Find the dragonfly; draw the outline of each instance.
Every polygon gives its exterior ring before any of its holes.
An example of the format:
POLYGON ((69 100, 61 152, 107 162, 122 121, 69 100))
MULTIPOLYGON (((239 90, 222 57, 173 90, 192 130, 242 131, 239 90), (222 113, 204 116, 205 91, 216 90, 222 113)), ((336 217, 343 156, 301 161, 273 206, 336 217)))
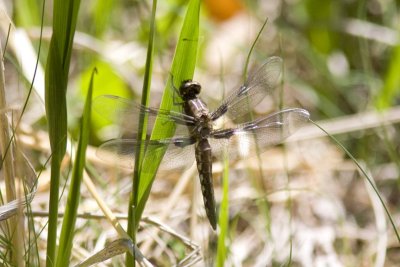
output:
MULTIPOLYGON (((137 131, 138 122, 139 115, 148 115, 150 130, 156 119, 166 123, 172 123, 177 127, 173 137, 156 140, 142 140, 127 138, 119 138, 110 140, 101 145, 97 153, 99 157, 107 160, 110 151, 118 154, 118 162, 122 165, 133 167, 135 152, 143 145, 149 153, 145 155, 151 158, 152 153, 156 156, 162 150, 165 154, 159 169, 167 169, 182 168, 196 161, 206 214, 212 228, 216 230, 217 225, 216 204, 213 187, 212 166, 213 160, 227 154, 230 160, 246 157, 253 154, 257 151, 263 152, 266 148, 281 143, 309 121, 310 114, 307 110, 300 108, 288 108, 269 115, 251 120, 247 120, 246 116, 267 96, 272 94, 279 83, 282 71, 282 61, 280 57, 273 56, 267 59, 259 69, 249 74, 244 84, 229 93, 216 109, 210 111, 205 102, 199 97, 201 86, 198 82, 190 80, 183 81, 179 88, 175 89, 179 94, 182 101, 178 104, 181 112, 147 107, 120 97, 109 95, 104 95, 97 98, 94 103, 96 110, 103 114, 122 114, 118 117, 127 117, 133 119, 124 119, 130 122, 130 126, 124 126, 132 132, 137 131), (235 123, 233 127, 223 128, 216 127, 218 121, 226 116, 235 123)), ((141 171, 146 172, 142 167, 141 171)))

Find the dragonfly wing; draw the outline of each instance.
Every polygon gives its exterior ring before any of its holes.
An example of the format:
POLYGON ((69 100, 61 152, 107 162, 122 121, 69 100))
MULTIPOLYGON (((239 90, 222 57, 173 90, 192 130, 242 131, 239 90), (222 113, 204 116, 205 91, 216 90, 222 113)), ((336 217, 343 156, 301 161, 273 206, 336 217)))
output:
POLYGON ((180 132, 183 133, 187 124, 191 125, 195 122, 193 117, 187 115, 179 112, 147 107, 124 98, 112 95, 101 95, 94 100, 93 106, 95 111, 110 122, 116 122, 126 130, 131 133, 136 133, 138 128, 140 114, 148 116, 148 129, 152 129, 156 119, 158 119, 163 124, 175 123, 177 126, 182 125, 180 132))
POLYGON ((253 73, 251 73, 245 83, 239 88, 231 92, 220 105, 218 109, 211 113, 214 121, 226 113, 227 113, 234 122, 240 121, 240 118, 247 114, 268 95, 271 94, 278 83, 282 72, 282 59, 279 57, 270 57, 258 70, 253 73))
MULTIPOLYGON (((114 163, 123 167, 134 168, 135 158, 135 154, 142 144, 146 149, 146 157, 149 162, 163 156, 163 159, 158 170, 172 170, 186 167, 194 161, 194 149, 192 145, 194 141, 186 137, 175 137, 170 139, 156 140, 148 140, 138 141, 135 139, 116 139, 110 140, 101 145, 97 151, 97 156, 103 160, 114 163)), ((152 171, 145 169, 141 170, 146 173, 152 171)))
POLYGON ((229 158, 232 159, 243 158, 256 155, 257 151, 262 152, 269 147, 281 143, 297 130, 305 125, 309 120, 310 115, 308 111, 300 108, 294 108, 280 111, 265 117, 260 118, 251 122, 245 123, 235 128, 219 130, 213 132, 213 136, 210 140, 214 155, 221 155, 226 147, 228 147, 229 158))

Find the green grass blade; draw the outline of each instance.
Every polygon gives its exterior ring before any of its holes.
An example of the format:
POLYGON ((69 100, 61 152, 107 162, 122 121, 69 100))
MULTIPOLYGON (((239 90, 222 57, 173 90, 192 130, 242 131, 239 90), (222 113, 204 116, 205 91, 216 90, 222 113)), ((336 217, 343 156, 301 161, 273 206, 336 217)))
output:
MULTIPOLYGON (((147 58, 146 62, 142 93, 141 104, 148 107, 150 95, 151 77, 154 49, 154 42, 155 28, 156 18, 157 0, 154 0, 153 3, 151 24, 150 27, 150 32, 147 53, 147 58)), ((138 202, 138 194, 140 183, 140 170, 142 163, 144 154, 144 148, 137 150, 135 157, 135 167, 133 175, 133 189, 132 193, 133 199, 132 207, 136 207, 138 202)), ((147 117, 145 117, 145 114, 140 114, 139 120, 138 139, 145 140, 147 131, 147 117)), ((130 229, 136 229, 136 225, 130 229)), ((136 223, 139 221, 132 220, 136 223)))
POLYGON ((51 178, 49 208, 49 218, 46 265, 53 266, 55 262, 55 258, 57 229, 58 202, 59 194, 60 167, 61 161, 65 154, 66 148, 67 126, 66 93, 67 83, 72 45, 76 24, 77 15, 79 7, 80 1, 76 0, 69 0, 67 1, 59 0, 54 1, 53 18, 53 34, 50 42, 49 55, 48 54, 45 76, 45 99, 46 113, 48 121, 50 145, 52 151, 51 178))
POLYGON ((219 224, 220 232, 218 236, 217 255, 217 262, 216 266, 221 267, 225 266, 225 261, 227 257, 227 252, 228 254, 226 243, 227 245, 227 236, 229 229, 229 161, 227 157, 225 157, 224 161, 223 184, 223 194, 220 208, 219 217, 219 224))
MULTIPOLYGON (((128 233, 131 237, 134 243, 136 244, 136 232, 139 222, 136 218, 135 208, 137 207, 138 199, 138 193, 141 179, 140 170, 143 160, 144 152, 144 148, 143 146, 136 151, 135 160, 135 165, 133 175, 133 189, 130 198, 128 212, 128 233)), ((144 78, 142 92, 141 104, 148 107, 150 95, 151 78, 154 49, 154 41, 156 21, 157 0, 153 0, 152 13, 149 38, 148 44, 144 78)), ((139 121, 139 127, 137 135, 137 139, 145 140, 147 131, 147 118, 144 114, 140 114, 139 121)), ((131 266, 135 264, 134 259, 130 254, 127 254, 126 263, 127 266, 131 266)))
POLYGON ((358 162, 348 150, 333 136, 331 135, 315 122, 311 120, 309 121, 312 123, 329 136, 346 154, 346 155, 350 157, 365 177, 372 188, 375 192, 379 199, 386 213, 394 231, 396 235, 396 237, 399 243, 400 243, 400 235, 396 227, 396 225, 391 215, 389 210, 379 192, 373 181, 373 180, 361 166, 358 162))
POLYGON ((83 176, 83 170, 85 166, 86 154, 86 149, 88 144, 90 128, 90 123, 92 100, 93 83, 94 75, 97 71, 95 68, 92 73, 82 119, 81 124, 78 145, 72 173, 72 175, 65 212, 60 238, 58 252, 56 260, 56 266, 62 267, 63 266, 69 266, 69 261, 71 253, 73 239, 78 206, 80 198, 80 187, 83 176))
POLYGON ((61 67, 61 63, 58 51, 55 44, 51 42, 46 71, 45 84, 46 89, 45 93, 46 110, 49 128, 49 136, 52 153, 51 170, 50 201, 49 199, 49 221, 47 247, 47 266, 53 266, 55 255, 57 224, 58 202, 60 171, 60 163, 64 155, 66 147, 66 134, 67 126, 65 93, 60 91, 61 87, 57 87, 62 79, 63 73, 61 67))
POLYGON ((111 0, 104 0, 100 1, 96 1, 94 5, 93 11, 93 25, 94 29, 93 29, 96 36, 100 36, 106 31, 109 24, 112 11, 112 10, 116 4, 115 1, 111 0))
POLYGON ((250 49, 246 58, 245 65, 242 76, 243 78, 243 82, 246 81, 248 73, 248 68, 250 60, 250 58, 254 50, 255 46, 257 43, 262 33, 268 22, 268 18, 267 17, 263 24, 256 37, 252 44, 250 49))
POLYGON ((37 1, 25 0, 17 0, 13 3, 15 3, 16 18, 15 19, 18 26, 27 27, 32 27, 32 25, 39 25, 41 21, 41 17, 39 8, 41 7, 39 6, 37 1))
MULTIPOLYGON (((191 0, 188 7, 175 53, 170 75, 165 88, 160 108, 168 110, 178 110, 179 107, 173 105, 173 82, 175 87, 178 87, 183 80, 192 79, 196 62, 198 45, 199 23, 200 0, 191 0)), ((162 159, 164 153, 160 153, 155 157, 149 158, 145 156, 142 166, 149 170, 152 170, 154 174, 142 174, 138 190, 138 204, 135 208, 135 220, 139 221, 143 212, 147 200, 150 192, 151 186, 154 180, 157 169, 162 159)), ((170 137, 174 134, 175 126, 173 123, 167 125, 156 120, 151 137, 153 139, 161 139, 170 137)))
POLYGON ((376 100, 376 108, 382 109, 390 107, 394 102, 400 94, 400 77, 399 73, 400 65, 400 45, 397 45, 393 50, 389 65, 384 82, 383 88, 380 90, 376 100))
MULTIPOLYGON (((252 180, 255 189, 259 195, 265 195, 265 189, 262 184, 262 180, 264 180, 263 173, 261 168, 262 164, 261 152, 257 142, 255 142, 256 146, 256 152, 258 165, 259 179, 255 177, 252 180)), ((248 70, 250 59, 252 55, 256 45, 258 42, 268 22, 268 18, 266 18, 256 37, 252 43, 251 47, 248 53, 246 58, 244 70, 242 75, 244 83, 247 80, 248 76, 248 70)), ((267 201, 263 202, 258 202, 258 208, 261 214, 265 214, 266 226, 268 234, 271 232, 270 225, 271 225, 270 218, 270 210, 269 205, 267 201)), ((253 108, 249 106, 249 103, 247 103, 247 109, 252 112, 249 113, 251 119, 254 119, 254 115, 252 111, 253 108)))

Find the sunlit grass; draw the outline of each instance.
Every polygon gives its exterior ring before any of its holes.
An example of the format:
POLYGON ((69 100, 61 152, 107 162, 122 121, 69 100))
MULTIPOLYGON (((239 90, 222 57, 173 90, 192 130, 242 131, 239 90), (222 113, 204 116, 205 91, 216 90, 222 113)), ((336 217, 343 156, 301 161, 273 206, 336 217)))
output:
POLYGON ((69 78, 69 74, 73 40, 78 16, 80 1, 76 0, 68 1, 55 1, 53 11, 53 31, 50 43, 49 53, 46 67, 45 80, 45 102, 50 144, 52 152, 51 169, 51 185, 49 203, 49 217, 47 243, 47 249, 46 266, 54 266, 56 263, 56 250, 57 236, 58 216, 61 162, 65 156, 67 141, 67 117, 66 94, 69 78))
MULTIPOLYGON (((1 50, 0 55, 1 62, 0 63, 0 148, 2 152, 2 155, 0 159, 0 169, 4 169, 3 174, 5 186, 5 190, 4 193, 0 191, 0 200, 1 204, 13 201, 20 197, 21 192, 16 185, 19 181, 16 179, 17 173, 17 166, 14 160, 16 156, 15 151, 15 144, 12 139, 13 135, 6 113, 7 109, 4 67, 3 60, 3 54, 1 50)), ((9 262, 9 264, 22 264, 23 246, 23 237, 22 232, 24 228, 19 216, 14 216, 0 226, 4 236, 4 242, 3 243, 9 254, 5 253, 0 253, 0 258, 5 262, 9 262)))
POLYGON ((74 236, 77 212, 81 197, 80 190, 83 177, 83 173, 86 162, 86 149, 89 141, 90 129, 90 120, 91 114, 93 85, 96 69, 94 69, 90 83, 83 114, 81 122, 79 138, 76 154, 73 167, 71 181, 68 194, 67 204, 64 217, 63 218, 63 223, 60 236, 56 266, 70 266, 70 259, 74 236))

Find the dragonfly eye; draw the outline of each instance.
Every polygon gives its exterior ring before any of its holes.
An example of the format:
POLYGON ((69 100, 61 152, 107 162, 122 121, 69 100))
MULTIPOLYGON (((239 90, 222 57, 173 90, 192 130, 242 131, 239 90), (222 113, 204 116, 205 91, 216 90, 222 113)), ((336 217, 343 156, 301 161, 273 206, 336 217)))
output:
POLYGON ((192 99, 194 98, 200 93, 201 89, 201 85, 197 82, 191 80, 187 80, 183 82, 179 90, 180 93, 183 99, 192 99))

